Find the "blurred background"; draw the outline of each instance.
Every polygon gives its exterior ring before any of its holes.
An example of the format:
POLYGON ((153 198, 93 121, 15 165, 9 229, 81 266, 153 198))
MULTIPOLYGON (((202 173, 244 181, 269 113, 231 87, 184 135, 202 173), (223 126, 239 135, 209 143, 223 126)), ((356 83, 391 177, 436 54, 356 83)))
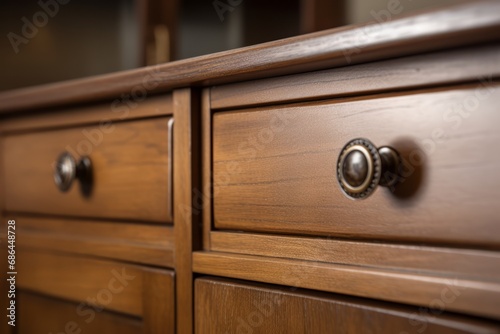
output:
POLYGON ((350 24, 388 20, 415 11, 460 2, 455 0, 270 0, 67 0, 1 0, 0 5, 0 91, 118 71, 177 60, 236 48, 350 24))

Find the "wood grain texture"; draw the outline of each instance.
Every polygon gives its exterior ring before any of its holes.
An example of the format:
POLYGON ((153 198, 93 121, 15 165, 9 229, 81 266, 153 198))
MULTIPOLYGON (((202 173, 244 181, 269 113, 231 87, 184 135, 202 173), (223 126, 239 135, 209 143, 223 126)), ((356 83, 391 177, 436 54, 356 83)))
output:
POLYGON ((490 45, 478 46, 399 58, 377 62, 308 73, 216 86, 211 89, 211 103, 212 109, 226 109, 231 108, 316 99, 378 93, 391 91, 457 83, 471 81, 477 82, 478 78, 500 77, 500 70, 498 66, 500 62, 500 47, 497 43, 490 45))
POLYGON ((175 88, 198 85, 210 85, 325 69, 437 50, 489 41, 498 40, 498 29, 500 25, 500 2, 492 0, 468 3, 413 16, 402 17, 382 23, 372 22, 366 25, 349 26, 286 39, 251 47, 164 64, 157 66, 90 78, 59 83, 7 92, 0 94, 0 113, 4 113, 43 107, 109 99, 124 94, 130 94, 133 89, 144 88, 148 94, 166 91, 175 88))
POLYGON ((192 250, 200 249, 201 219, 201 212, 194 204, 194 189, 200 189, 201 179, 198 171, 201 164, 200 152, 201 128, 198 94, 189 89, 174 90, 174 117, 175 121, 174 142, 174 173, 176 182, 174 184, 174 230, 176 242, 175 253, 176 283, 176 317, 177 333, 184 333, 189 334, 193 332, 193 284, 192 261, 192 250))
POLYGON ((452 276, 433 276, 354 266, 306 261, 212 252, 193 252, 193 269, 196 273, 255 281, 350 295, 419 306, 492 318, 500 320, 500 284, 496 282, 481 282, 473 280, 460 279, 452 276))
POLYGON ((175 333, 175 284, 173 271, 167 274, 165 271, 154 269, 146 269, 144 272, 144 297, 143 295, 145 334, 174 334, 175 333))
POLYGON ((445 314, 430 317, 424 314, 419 314, 417 309, 390 304, 340 296, 259 284, 213 278, 196 279, 196 334, 243 333, 273 333, 294 334, 305 333, 312 334, 335 333, 437 333, 500 333, 500 326, 495 323, 445 314))
POLYGON ((172 221, 171 213, 169 209, 171 180, 168 179, 169 158, 168 129, 169 117, 118 123, 104 131, 97 127, 85 127, 7 136, 4 141, 6 210, 12 212, 22 212, 98 218, 106 218, 130 220, 143 220, 166 223, 172 221), (67 193, 61 192, 54 183, 53 174, 56 160, 63 151, 69 151, 77 161, 83 155, 88 155, 92 161, 92 167, 94 182, 91 197, 84 197, 81 193, 77 181, 67 193))
POLYGON ((17 334, 50 333, 89 333, 132 334, 145 333, 143 329, 143 325, 140 319, 105 311, 98 312, 88 306, 81 307, 80 304, 72 303, 22 291, 19 294, 18 300, 19 306, 18 312, 19 320, 17 327, 17 334))
POLYGON ((213 119, 214 223, 216 228, 266 232, 293 233, 432 243, 445 243, 498 248, 500 244, 499 206, 500 182, 497 171, 500 165, 500 151, 494 143, 500 139, 497 129, 500 119, 497 106, 500 102, 499 85, 478 84, 451 89, 429 90, 402 96, 395 94, 347 100, 338 100, 216 113, 213 119), (351 140, 359 137, 367 138, 379 146, 390 145, 400 152, 404 163, 402 183, 392 190, 381 187, 368 199, 353 201, 344 196, 337 182, 336 171, 337 158, 343 146, 351 140))
POLYGON ((105 258, 158 266, 163 267, 173 267, 174 235, 172 226, 166 226, 80 220, 74 220, 50 218, 23 216, 16 216, 18 235, 17 242, 20 247, 26 247, 105 258))
POLYGON ((110 102, 88 105, 76 106, 46 110, 37 110, 33 112, 11 117, 4 118, 0 124, 0 132, 7 133, 13 133, 30 131, 44 129, 54 129, 63 127, 101 124, 114 123, 127 120, 131 120, 150 117, 167 116, 172 115, 173 111, 172 100, 172 94, 164 94, 160 95, 137 99, 129 98, 118 98, 110 102))
POLYGON ((143 271, 140 267, 122 263, 62 254, 52 253, 40 250, 22 249, 17 252, 18 271, 17 282, 18 288, 76 302, 85 302, 93 306, 138 317, 143 317, 143 271))
POLYGON ((210 232, 212 229, 213 216, 212 215, 212 201, 211 197, 212 193, 212 187, 213 183, 211 169, 212 171, 212 126, 211 95, 211 89, 204 89, 202 95, 202 160, 202 182, 203 188, 201 191, 203 203, 203 250, 210 250, 210 232))
POLYGON ((211 232, 211 251, 220 252, 302 260, 360 266, 402 271, 411 271, 417 274, 437 274, 488 281, 500 281, 500 255, 496 252, 446 248, 430 247, 351 241, 339 239, 295 237, 245 233, 211 232))
MULTIPOLYGON (((77 310, 77 314, 88 313, 89 308, 112 311, 142 319, 145 334, 174 333, 175 319, 174 303, 175 299, 174 272, 170 271, 138 266, 112 261, 107 261, 83 257, 66 255, 37 250, 23 248, 18 254, 18 288, 24 291, 29 291, 59 299, 71 301, 81 305, 77 310)), ((22 318, 19 322, 28 322, 30 312, 26 312, 28 318, 22 318)), ((63 318, 55 319, 60 325, 63 318)), ((55 317, 52 313, 47 317, 55 317)))

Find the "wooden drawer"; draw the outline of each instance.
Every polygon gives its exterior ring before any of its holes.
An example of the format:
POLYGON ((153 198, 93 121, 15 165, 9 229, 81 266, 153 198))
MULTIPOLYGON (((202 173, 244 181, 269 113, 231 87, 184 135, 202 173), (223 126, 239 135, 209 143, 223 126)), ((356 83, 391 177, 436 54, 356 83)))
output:
POLYGON ((70 332, 65 328, 70 321, 84 333, 121 333, 121 329, 128 333, 161 334, 174 332, 175 325, 174 296, 174 272, 112 261, 108 261, 25 249, 17 252, 17 287, 20 291, 19 312, 19 334, 40 332, 49 333, 70 332))
POLYGON ((306 333, 312 334, 335 333, 440 333, 500 333, 500 326, 496 323, 451 315, 419 313, 419 309, 358 299, 325 294, 297 291, 291 288, 279 288, 258 284, 242 283, 228 280, 203 278, 195 281, 195 313, 197 334, 242 333, 281 333, 285 334, 306 333))
POLYGON ((42 131, 24 134, 7 135, 3 140, 5 193, 5 207, 7 211, 16 212, 38 213, 71 216, 166 222, 172 222, 172 163, 171 152, 172 118, 161 117, 149 119, 114 123, 105 127, 101 125, 42 131), (65 151, 69 152, 77 160, 83 155, 88 155, 92 163, 93 183, 88 196, 80 191, 78 181, 74 183, 68 192, 61 192, 54 183, 53 172, 59 155, 65 151))
POLYGON ((144 333, 142 322, 136 318, 126 316, 106 311, 97 312, 92 310, 91 308, 78 310, 79 305, 69 302, 36 294, 21 292, 18 297, 19 309, 19 316, 23 321, 18 322, 18 334, 46 333, 100 333, 123 334, 131 334, 144 333))
POLYGON ((500 150, 496 144, 500 139, 499 86, 479 83, 472 85, 399 94, 377 95, 367 97, 254 108, 215 113, 212 117, 213 216, 215 229, 290 233, 437 243, 453 243, 495 246, 500 246, 500 174, 500 150), (344 145, 351 140, 359 137, 369 139, 378 146, 389 145, 399 151, 403 160, 402 182, 392 189, 380 187, 367 199, 353 201, 344 195, 338 183, 336 174, 337 160, 344 145))

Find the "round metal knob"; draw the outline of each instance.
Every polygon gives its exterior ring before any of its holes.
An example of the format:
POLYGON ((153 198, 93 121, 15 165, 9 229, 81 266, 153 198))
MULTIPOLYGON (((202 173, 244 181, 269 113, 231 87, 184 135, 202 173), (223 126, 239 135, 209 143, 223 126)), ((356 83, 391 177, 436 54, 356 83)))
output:
POLYGON ((59 157, 56 163, 54 171, 54 180, 56 184, 60 191, 65 192, 70 189, 72 184, 75 179, 79 179, 83 184, 87 184, 91 179, 91 160, 87 157, 82 157, 78 163, 75 160, 71 154, 67 152, 63 152, 59 157))
POLYGON ((349 198, 358 199, 362 199, 371 195, 378 185, 390 187, 397 183, 401 164, 401 160, 397 151, 390 147, 385 146, 378 148, 367 139, 359 138, 351 141, 344 146, 339 156, 337 164, 337 178, 340 186, 343 191, 349 198))

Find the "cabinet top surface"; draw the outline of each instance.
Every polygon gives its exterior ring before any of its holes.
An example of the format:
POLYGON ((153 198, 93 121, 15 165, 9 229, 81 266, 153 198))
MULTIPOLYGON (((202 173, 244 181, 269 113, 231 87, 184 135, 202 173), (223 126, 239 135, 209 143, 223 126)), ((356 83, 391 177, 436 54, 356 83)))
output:
POLYGON ((168 91, 175 88, 188 87, 199 87, 269 77, 344 66, 461 46, 498 40, 500 36, 500 1, 490 0, 469 3, 381 22, 374 21, 361 25, 347 26, 224 52, 116 73, 14 90, 0 93, 0 114, 2 114, 95 101, 112 100, 128 94, 149 95, 168 91))

